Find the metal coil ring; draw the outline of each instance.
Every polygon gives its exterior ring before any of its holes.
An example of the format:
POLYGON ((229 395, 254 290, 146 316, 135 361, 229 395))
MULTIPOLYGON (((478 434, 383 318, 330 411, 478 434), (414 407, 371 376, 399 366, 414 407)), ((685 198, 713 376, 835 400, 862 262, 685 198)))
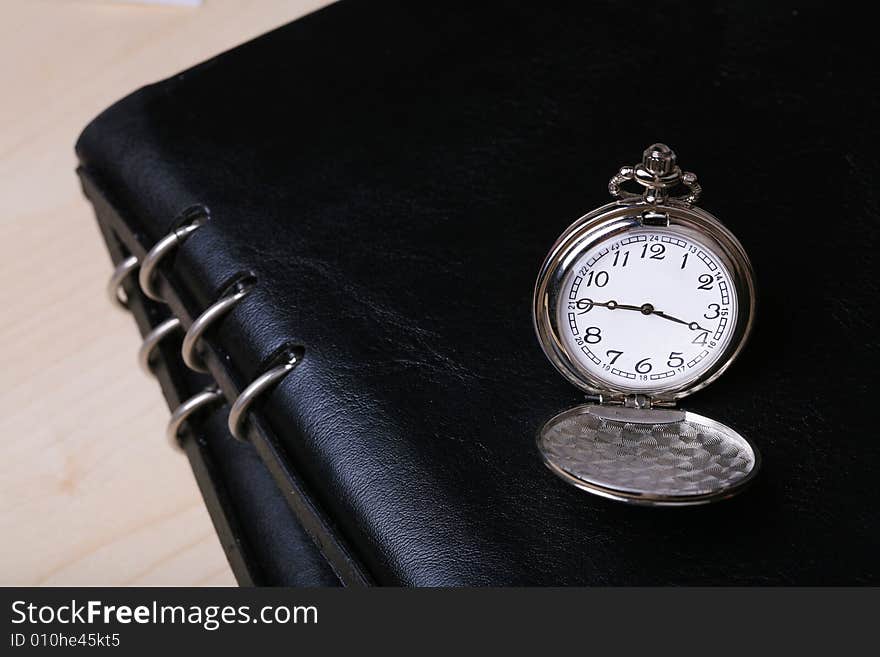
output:
POLYGON ((251 290, 253 284, 239 283, 232 291, 207 308, 202 314, 197 317, 186 332, 181 349, 183 360, 190 369, 202 372, 208 371, 197 352, 197 348, 199 340, 212 324, 226 314, 242 300, 251 290))
POLYGON ((241 392, 232 405, 228 417, 228 427, 231 434, 240 441, 246 442, 242 429, 245 416, 255 399, 282 379, 298 364, 299 359, 296 355, 291 353, 288 357, 287 361, 268 370, 257 378, 241 392))
POLYGON ((151 332, 146 335, 138 352, 138 361, 142 370, 148 374, 152 374, 151 358, 155 350, 162 339, 171 334, 182 329, 182 324, 178 318, 172 317, 159 324, 151 332))
POLYGON ((175 449, 182 450, 182 439, 180 435, 181 425, 192 415, 202 409, 224 401, 224 397, 217 387, 211 386, 191 397, 179 405, 172 414, 167 426, 166 435, 169 442, 175 449))
POLYGON ((133 273, 135 269, 139 266, 139 261, 135 256, 131 255, 121 261, 116 267, 108 282, 106 289, 107 294, 111 302, 123 309, 128 309, 129 305, 128 297, 123 288, 122 285, 126 278, 133 273))
POLYGON ((179 227, 158 241, 144 258, 139 274, 139 284, 144 294, 155 301, 164 301, 156 286, 156 280, 155 271, 160 262, 168 253, 176 248, 192 233, 200 227, 201 223, 192 223, 179 227))

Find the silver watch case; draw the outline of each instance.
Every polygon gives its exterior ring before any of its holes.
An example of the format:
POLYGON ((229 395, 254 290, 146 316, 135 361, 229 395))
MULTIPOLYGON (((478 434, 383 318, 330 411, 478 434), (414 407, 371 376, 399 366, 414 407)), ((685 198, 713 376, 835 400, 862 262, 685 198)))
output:
POLYGON ((616 201, 596 209, 572 223, 561 235, 551 249, 540 270, 534 293, 533 316, 535 329, 541 346, 548 359, 567 380, 589 394, 607 401, 621 400, 633 392, 596 379, 567 351, 561 336, 557 310, 563 283, 573 268, 579 254, 610 237, 641 227, 669 227, 710 248, 722 259, 731 275, 738 303, 738 317, 728 344, 713 366, 694 378, 642 393, 653 404, 661 404, 687 396, 705 387, 718 378, 740 354, 752 329, 755 304, 754 274, 748 257, 736 237, 716 218, 704 210, 673 199, 661 204, 648 203, 640 198, 616 201))

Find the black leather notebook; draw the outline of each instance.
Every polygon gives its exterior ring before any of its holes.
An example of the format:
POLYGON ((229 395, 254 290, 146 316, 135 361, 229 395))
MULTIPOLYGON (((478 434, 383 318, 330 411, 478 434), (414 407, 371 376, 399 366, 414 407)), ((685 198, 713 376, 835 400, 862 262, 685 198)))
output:
MULTIPOLYGON (((870 415, 877 341, 873 317, 877 295, 877 95, 871 67, 869 28, 818 2, 787 9, 759 3, 579 3, 551 9, 541 3, 379 3, 338 3, 160 83, 142 89, 109 108, 86 129, 77 146, 82 180, 98 211, 116 262, 130 253, 140 260, 168 234, 198 219, 157 267, 153 281, 164 303, 143 302, 142 331, 170 313, 186 326, 243 285, 247 292, 204 332, 198 354, 209 370, 194 381, 180 360, 180 344, 163 343, 159 371, 177 371, 165 385, 171 406, 216 381, 226 402, 189 419, 183 440, 218 526, 244 548, 237 573, 258 572, 257 583, 432 585, 876 584, 878 547, 876 467, 880 451, 870 415), (547 362, 534 335, 530 304, 537 271, 554 238, 573 220, 606 200, 606 180, 648 143, 665 140, 700 173, 705 203, 740 237, 757 270, 759 301, 756 329, 743 355, 723 378, 682 405, 734 426, 763 452, 763 470, 748 492, 712 506, 681 509, 635 508, 584 494, 543 467, 534 442, 544 421, 583 399, 547 362), (254 400, 241 426, 248 444, 235 442, 224 425, 230 402, 292 351, 298 364, 254 400), (205 451, 218 465, 213 474, 200 465, 205 451)), ((124 289, 142 305, 133 278, 124 289)))

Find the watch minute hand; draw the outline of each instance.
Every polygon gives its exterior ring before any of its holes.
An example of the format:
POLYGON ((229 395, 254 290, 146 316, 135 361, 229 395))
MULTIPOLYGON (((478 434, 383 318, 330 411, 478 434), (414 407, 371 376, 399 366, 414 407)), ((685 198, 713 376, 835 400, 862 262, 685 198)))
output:
POLYGON ((621 304, 614 300, 610 300, 606 302, 597 302, 587 298, 577 300, 577 308, 587 311, 597 306, 606 308, 609 310, 621 309, 628 310, 641 311, 642 307, 624 304, 621 304))

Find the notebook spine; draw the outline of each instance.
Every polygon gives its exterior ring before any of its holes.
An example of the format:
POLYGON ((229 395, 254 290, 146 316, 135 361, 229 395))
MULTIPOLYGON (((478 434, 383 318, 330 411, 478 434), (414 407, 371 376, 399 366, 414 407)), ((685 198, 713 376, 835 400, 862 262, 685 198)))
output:
MULTIPOLYGON (((191 433, 192 423, 199 412, 228 402, 228 426, 231 437, 247 443, 246 418, 253 410, 254 403, 289 374, 302 360, 302 349, 288 347, 230 401, 215 382, 183 402, 172 412, 166 430, 169 443, 182 450, 183 442, 191 433)), ((206 348, 203 337, 249 294, 258 283, 255 276, 248 274, 235 281, 218 299, 199 314, 185 329, 182 318, 172 317, 155 326, 145 337, 138 351, 138 362, 145 372, 153 374, 158 344, 173 334, 184 331, 181 347, 181 359, 186 366, 196 372, 209 373, 200 351, 206 348)), ((179 219, 177 227, 154 244, 140 262, 135 256, 128 256, 119 263, 108 281, 107 294, 113 304, 127 311, 129 296, 127 288, 132 285, 135 275, 140 292, 153 301, 168 304, 159 288, 158 279, 163 273, 163 263, 168 255, 193 236, 211 215, 204 206, 195 206, 184 211, 179 219)))

